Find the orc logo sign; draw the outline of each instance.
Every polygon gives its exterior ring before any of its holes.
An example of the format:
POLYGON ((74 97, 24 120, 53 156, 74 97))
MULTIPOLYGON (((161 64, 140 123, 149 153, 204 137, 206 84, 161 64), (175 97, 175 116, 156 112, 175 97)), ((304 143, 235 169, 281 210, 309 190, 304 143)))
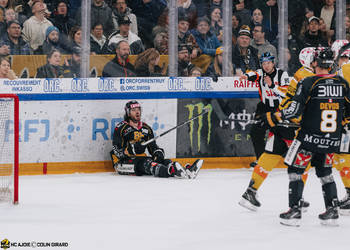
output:
POLYGON ((204 105, 203 103, 198 103, 196 104, 189 104, 185 105, 185 108, 187 108, 189 113, 188 114, 188 119, 191 119, 194 115, 202 113, 204 109, 208 109, 209 110, 206 114, 199 116, 199 118, 194 120, 190 122, 190 142, 191 148, 193 148, 195 144, 196 145, 199 153, 201 146, 201 142, 203 125, 206 125, 203 123, 207 123, 207 134, 203 136, 206 140, 206 144, 210 144, 211 132, 212 122, 211 117, 212 111, 213 109, 211 104, 204 105), (196 127, 197 140, 196 144, 192 141, 194 141, 195 135, 194 136, 195 130, 195 123, 198 123, 196 127))
POLYGON ((6 250, 6 249, 10 248, 10 243, 8 239, 5 239, 1 241, 1 248, 6 250))

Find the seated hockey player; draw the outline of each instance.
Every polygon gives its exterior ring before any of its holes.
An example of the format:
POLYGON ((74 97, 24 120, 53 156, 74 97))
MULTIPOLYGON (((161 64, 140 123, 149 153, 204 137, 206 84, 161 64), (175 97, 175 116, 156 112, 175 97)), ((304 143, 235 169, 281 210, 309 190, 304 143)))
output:
POLYGON ((318 216, 322 225, 336 225, 339 217, 338 212, 338 208, 339 202, 337 196, 337 191, 332 172, 332 167, 334 153, 338 151, 340 146, 342 129, 342 122, 343 118, 349 119, 350 109, 350 93, 349 84, 341 77, 333 74, 329 74, 333 60, 333 53, 329 48, 317 54, 315 76, 304 78, 298 85, 296 92, 291 101, 289 106, 279 112, 272 114, 270 118, 271 123, 276 124, 284 120, 290 120, 302 116, 300 127, 297 135, 289 149, 285 158, 285 163, 288 167, 289 183, 289 205, 290 209, 287 212, 280 214, 281 224, 291 226, 299 226, 302 216, 301 209, 303 201, 302 197, 304 186, 302 179, 302 175, 309 161, 315 168, 317 176, 321 182, 326 211, 318 216))
POLYGON ((114 131, 113 138, 113 149, 110 153, 112 158, 113 165, 117 173, 122 174, 133 174, 138 176, 145 175, 152 175, 156 177, 173 177, 195 179, 204 161, 198 158, 192 165, 188 164, 184 167, 183 167, 178 163, 165 158, 163 149, 158 147, 155 141, 152 142, 145 146, 141 145, 142 142, 154 138, 153 129, 145 123, 141 121, 141 105, 136 101, 128 101, 125 106, 125 113, 124 120, 117 125, 114 131), (146 149, 151 156, 145 155, 146 149))
MULTIPOLYGON (((259 84, 259 96, 261 101, 257 105, 255 113, 255 119, 259 119, 261 116, 267 112, 276 111, 281 100, 285 97, 285 93, 287 89, 289 82, 289 78, 288 73, 280 69, 275 67, 275 57, 268 52, 266 52, 261 55, 260 60, 261 68, 256 71, 249 71, 240 77, 242 79, 260 83, 259 84)), ((261 155, 264 151, 265 145, 265 137, 266 131, 270 128, 265 124, 253 124, 251 127, 250 134, 254 149, 257 161, 261 155)), ((254 163, 249 164, 253 167, 257 164, 253 162, 254 163)))
MULTIPOLYGON (((253 171, 248 187, 242 196, 242 198, 239 202, 240 205, 250 210, 255 211, 262 205, 257 198, 257 192, 267 177, 270 171, 281 164, 287 151, 295 136, 295 132, 296 128, 290 127, 291 128, 279 126, 271 128, 269 133, 264 152, 260 157, 253 171)), ((300 62, 303 66, 296 72, 289 85, 285 97, 279 105, 279 109, 283 109, 294 95, 296 88, 298 82, 305 77, 314 75, 314 60, 315 48, 309 47, 310 48, 305 48, 300 52, 299 57, 300 62)), ((305 212, 309 204, 306 200, 303 204, 303 211, 305 212)), ((270 127, 269 122, 261 120, 260 124, 262 123, 266 126, 270 127)), ((303 181, 306 182, 307 174, 303 175, 303 181)))

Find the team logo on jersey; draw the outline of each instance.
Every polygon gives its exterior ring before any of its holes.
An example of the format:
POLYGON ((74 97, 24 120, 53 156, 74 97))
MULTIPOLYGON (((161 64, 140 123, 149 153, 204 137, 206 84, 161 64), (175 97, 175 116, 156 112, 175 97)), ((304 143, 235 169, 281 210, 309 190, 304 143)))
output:
POLYGON ((301 150, 300 153, 298 153, 294 163, 293 166, 299 168, 306 168, 311 159, 312 155, 311 152, 306 152, 308 151, 301 150))
POLYGON ((332 165, 334 161, 334 153, 330 153, 326 155, 325 166, 326 167, 332 167, 332 165))

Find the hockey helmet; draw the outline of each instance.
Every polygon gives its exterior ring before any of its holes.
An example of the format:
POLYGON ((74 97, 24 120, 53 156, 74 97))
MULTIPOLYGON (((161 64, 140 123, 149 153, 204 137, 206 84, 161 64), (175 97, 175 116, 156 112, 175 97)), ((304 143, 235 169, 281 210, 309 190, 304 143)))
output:
POLYGON ((260 63, 262 64, 263 62, 270 61, 274 62, 275 57, 273 55, 272 56, 270 52, 265 52, 261 54, 260 59, 260 63))
POLYGON ((350 58, 350 49, 346 49, 345 52, 344 50, 340 56, 341 57, 346 57, 350 58))
POLYGON ((338 40, 334 41, 331 47, 332 52, 333 50, 334 55, 334 59, 337 58, 338 54, 339 54, 339 50, 345 45, 349 43, 349 41, 344 39, 345 40, 338 40))
POLYGON ((299 54, 299 61, 301 64, 303 66, 307 68, 311 68, 311 63, 314 61, 315 57, 315 47, 307 47, 303 49, 302 49, 300 53, 299 54))
POLYGON ((141 106, 136 100, 132 100, 128 102, 125 105, 125 113, 127 117, 131 114, 130 113, 131 109, 136 108, 140 108, 141 111, 141 106))
POLYGON ((334 62, 333 57, 334 59, 334 54, 332 50, 330 48, 326 48, 326 49, 317 53, 317 55, 316 59, 318 67, 320 67, 326 69, 330 68, 334 62))

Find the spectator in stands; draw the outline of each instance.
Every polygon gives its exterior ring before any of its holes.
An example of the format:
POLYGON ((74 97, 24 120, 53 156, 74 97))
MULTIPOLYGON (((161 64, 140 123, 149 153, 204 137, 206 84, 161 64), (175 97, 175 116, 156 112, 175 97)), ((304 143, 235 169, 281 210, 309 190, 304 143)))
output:
MULTIPOLYGON (((197 17, 201 17, 207 15, 208 9, 210 3, 208 3, 212 1, 210 0, 192 0, 192 2, 196 5, 197 11, 197 17)), ((221 0, 214 0, 217 1, 221 2, 221 0)))
POLYGON ((154 46, 154 47, 160 54, 161 55, 168 55, 168 33, 166 32, 158 32, 155 37, 153 42, 154 46))
POLYGON ((345 19, 346 34, 346 38, 349 42, 350 40, 350 20, 349 16, 346 16, 345 19))
POLYGON ((297 70, 301 67, 301 65, 299 61, 299 59, 297 55, 293 54, 290 53, 289 49, 286 48, 286 51, 285 51, 288 64, 288 69, 287 71, 289 76, 293 76, 297 70))
POLYGON ((202 75, 202 69, 196 66, 192 67, 190 70, 189 77, 201 77, 202 75))
POLYGON ((251 12, 246 7, 245 9, 245 4, 244 0, 233 0, 233 14, 240 16, 241 20, 241 24, 244 25, 249 25, 251 17, 251 12))
POLYGON ((122 19, 124 16, 128 16, 131 22, 130 27, 131 32, 132 32, 137 35, 138 35, 137 19, 135 15, 132 13, 131 12, 132 10, 127 6, 126 1, 127 0, 113 0, 112 3, 113 6, 112 11, 112 18, 114 27, 114 31, 120 30, 119 29, 118 19, 122 19))
POLYGON ((79 78, 80 76, 81 56, 81 48, 77 46, 76 46, 72 48, 72 54, 71 58, 67 60, 67 57, 63 66, 64 73, 63 71, 63 77, 68 78, 79 78))
POLYGON ((192 0, 177 0, 178 12, 178 16, 185 15, 187 16, 190 24, 190 29, 195 28, 197 15, 196 7, 192 0))
POLYGON ((236 71, 237 74, 239 75, 246 72, 247 70, 251 70, 256 71, 259 67, 258 51, 250 45, 251 38, 251 34, 249 26, 243 24, 239 32, 239 36, 237 40, 237 44, 232 50, 232 58, 233 66, 236 71))
POLYGON ((203 54, 206 54, 211 56, 215 56, 215 52, 217 48, 221 45, 219 41, 215 35, 210 31, 210 23, 208 18, 206 17, 200 17, 202 18, 198 18, 198 22, 197 29, 192 31, 197 43, 202 51, 203 54))
POLYGON ((4 8, 0 6, 0 34, 3 34, 4 33, 6 29, 5 16, 5 10, 4 8))
MULTIPOLYGON (((211 77, 215 83, 218 79, 218 77, 222 77, 222 70, 223 54, 222 56, 223 51, 223 47, 219 47, 218 49, 217 47, 216 54, 214 60, 207 69, 205 76, 211 77)), ((232 75, 236 74, 235 73, 231 63, 230 66, 232 75)))
POLYGON ((53 49, 47 56, 47 63, 37 69, 36 78, 59 78, 63 77, 63 67, 60 65, 61 61, 61 54, 59 50, 55 49, 53 49))
POLYGON ((288 45, 289 53, 290 53, 292 58, 297 58, 299 57, 299 53, 301 49, 301 42, 296 35, 292 33, 291 25, 292 24, 288 23, 288 45))
POLYGON ((189 53, 187 46, 179 45, 178 48, 178 76, 185 77, 189 76, 190 69, 195 66, 192 63, 191 65, 191 61, 189 53))
POLYGON ((270 54, 274 56, 277 64, 277 51, 275 47, 268 41, 265 38, 265 31, 264 27, 260 24, 257 24, 253 29, 253 40, 251 40, 251 46, 257 49, 258 51, 258 56, 260 59, 261 54, 266 52, 270 52, 270 54))
POLYGON ((119 27, 119 31, 112 33, 105 47, 108 47, 103 51, 109 52, 113 52, 112 45, 112 44, 116 44, 123 40, 127 41, 130 46, 130 53, 131 55, 135 55, 139 54, 145 50, 144 46, 140 38, 135 34, 130 31, 130 24, 131 22, 128 16, 124 16, 124 17, 118 20, 119 27))
POLYGON ((82 47, 81 46, 81 27, 79 26, 74 26, 70 31, 69 36, 71 43, 71 48, 75 47, 76 46, 82 47))
POLYGON ((18 78, 14 72, 11 68, 11 62, 9 58, 1 56, 0 59, 0 79, 3 78, 4 78, 8 79, 13 80, 17 78, 18 78))
POLYGON ((222 9, 222 0, 210 0, 210 4, 209 9, 211 9, 215 7, 218 7, 221 11, 222 9))
POLYGON ((189 51, 191 59, 197 58, 201 53, 201 51, 194 37, 189 31, 189 22, 187 16, 179 16, 178 19, 178 45, 186 45, 189 51))
POLYGON ((113 59, 104 66, 102 74, 102 77, 132 77, 136 76, 134 66, 129 62, 128 57, 130 53, 130 48, 128 42, 124 40, 121 40, 116 44, 115 49, 116 55, 114 59, 113 59))
POLYGON ((57 27, 53 26, 49 26, 46 31, 46 38, 43 44, 44 45, 39 46, 38 49, 33 53, 36 54, 40 55, 42 54, 46 54, 46 55, 52 51, 52 49, 56 49, 60 51, 61 54, 69 54, 69 52, 65 50, 63 46, 62 45, 62 41, 60 37, 59 29, 57 27))
POLYGON ((46 29, 50 26, 52 26, 52 24, 49 20, 45 18, 45 7, 42 1, 38 0, 33 0, 33 3, 31 7, 32 9, 33 16, 26 20, 23 25, 22 36, 25 41, 29 43, 33 51, 34 51, 41 45, 42 45, 45 40, 45 35, 46 29))
MULTIPOLYGON (((335 10, 334 3, 335 5, 335 0, 325 0, 325 4, 322 8, 321 10, 320 17, 321 18, 323 19, 326 25, 326 30, 329 31, 331 30, 331 26, 335 21, 335 10)), ((334 33, 334 29, 331 34, 329 35, 333 35, 334 33)))
POLYGON ((318 18, 314 16, 312 17, 310 17, 308 21, 309 22, 308 29, 305 34, 304 36, 303 43, 303 48, 308 47, 326 47, 328 46, 328 42, 323 38, 320 30, 319 29, 320 23, 318 18))
POLYGON ((15 20, 19 21, 19 22, 21 25, 22 26, 24 22, 27 18, 24 16, 18 13, 12 8, 9 8, 5 10, 5 20, 7 24, 9 22, 15 20))
POLYGON ((278 13, 279 15, 277 0, 254 0, 253 3, 255 7, 260 9, 264 18, 264 26, 266 26, 266 33, 269 34, 265 37, 271 42, 273 42, 276 38, 278 31, 278 13))
MULTIPOLYGON (((90 19, 92 24, 97 23, 97 22, 102 24, 104 28, 104 33, 106 36, 110 35, 113 31, 114 30, 114 26, 112 20, 112 11, 110 7, 106 4, 104 0, 92 0, 91 7, 91 15, 90 19)), ((77 11, 76 16, 76 20, 78 20, 78 25, 82 26, 81 25, 81 6, 77 11)))
POLYGON ((103 47, 106 42, 106 38, 103 34, 103 25, 99 23, 95 23, 97 24, 92 25, 91 29, 90 40, 90 48, 91 54, 103 54, 102 51, 103 47))
POLYGON ((168 2, 165 0, 128 0, 127 2, 129 7, 131 8, 133 13, 137 16, 138 30, 138 35, 143 42, 146 48, 152 47, 154 37, 152 35, 152 31, 153 27, 157 25, 158 18, 166 7, 168 2))
POLYGON ((160 58, 160 54, 159 53, 156 49, 152 48, 146 50, 137 56, 137 58, 134 64, 135 70, 136 75, 140 77, 159 77, 165 74, 164 70, 165 66, 164 65, 162 70, 162 68, 158 66, 160 58))
POLYGON ((159 16, 158 20, 157 25, 153 27, 152 32, 152 36, 155 37, 159 32, 168 33, 169 19, 169 10, 170 9, 166 8, 162 11, 164 12, 159 16))
POLYGON ((234 14, 232 16, 232 38, 233 46, 236 45, 237 41, 238 33, 240 29, 241 25, 241 20, 239 16, 234 14))
POLYGON ((67 36, 69 35, 69 31, 76 25, 76 21, 73 18, 69 17, 68 12, 69 1, 67 0, 57 0, 55 4, 55 8, 51 18, 50 17, 50 21, 54 24, 53 25, 59 29, 60 33, 64 34, 67 36))
POLYGON ((211 30, 213 34, 215 34, 219 41, 222 42, 223 36, 223 22, 220 9, 216 7, 215 7, 211 9, 210 14, 210 30, 211 30))
POLYGON ((331 37, 331 33, 333 32, 327 32, 326 25, 323 19, 321 18, 319 18, 319 29, 321 33, 322 38, 327 41, 329 42, 331 37))
POLYGON ((2 36, 0 40, 0 55, 29 55, 31 54, 31 50, 29 44, 25 42, 21 36, 21 28, 20 23, 16 20, 12 20, 14 21, 9 21, 7 25, 7 33, 2 36))

